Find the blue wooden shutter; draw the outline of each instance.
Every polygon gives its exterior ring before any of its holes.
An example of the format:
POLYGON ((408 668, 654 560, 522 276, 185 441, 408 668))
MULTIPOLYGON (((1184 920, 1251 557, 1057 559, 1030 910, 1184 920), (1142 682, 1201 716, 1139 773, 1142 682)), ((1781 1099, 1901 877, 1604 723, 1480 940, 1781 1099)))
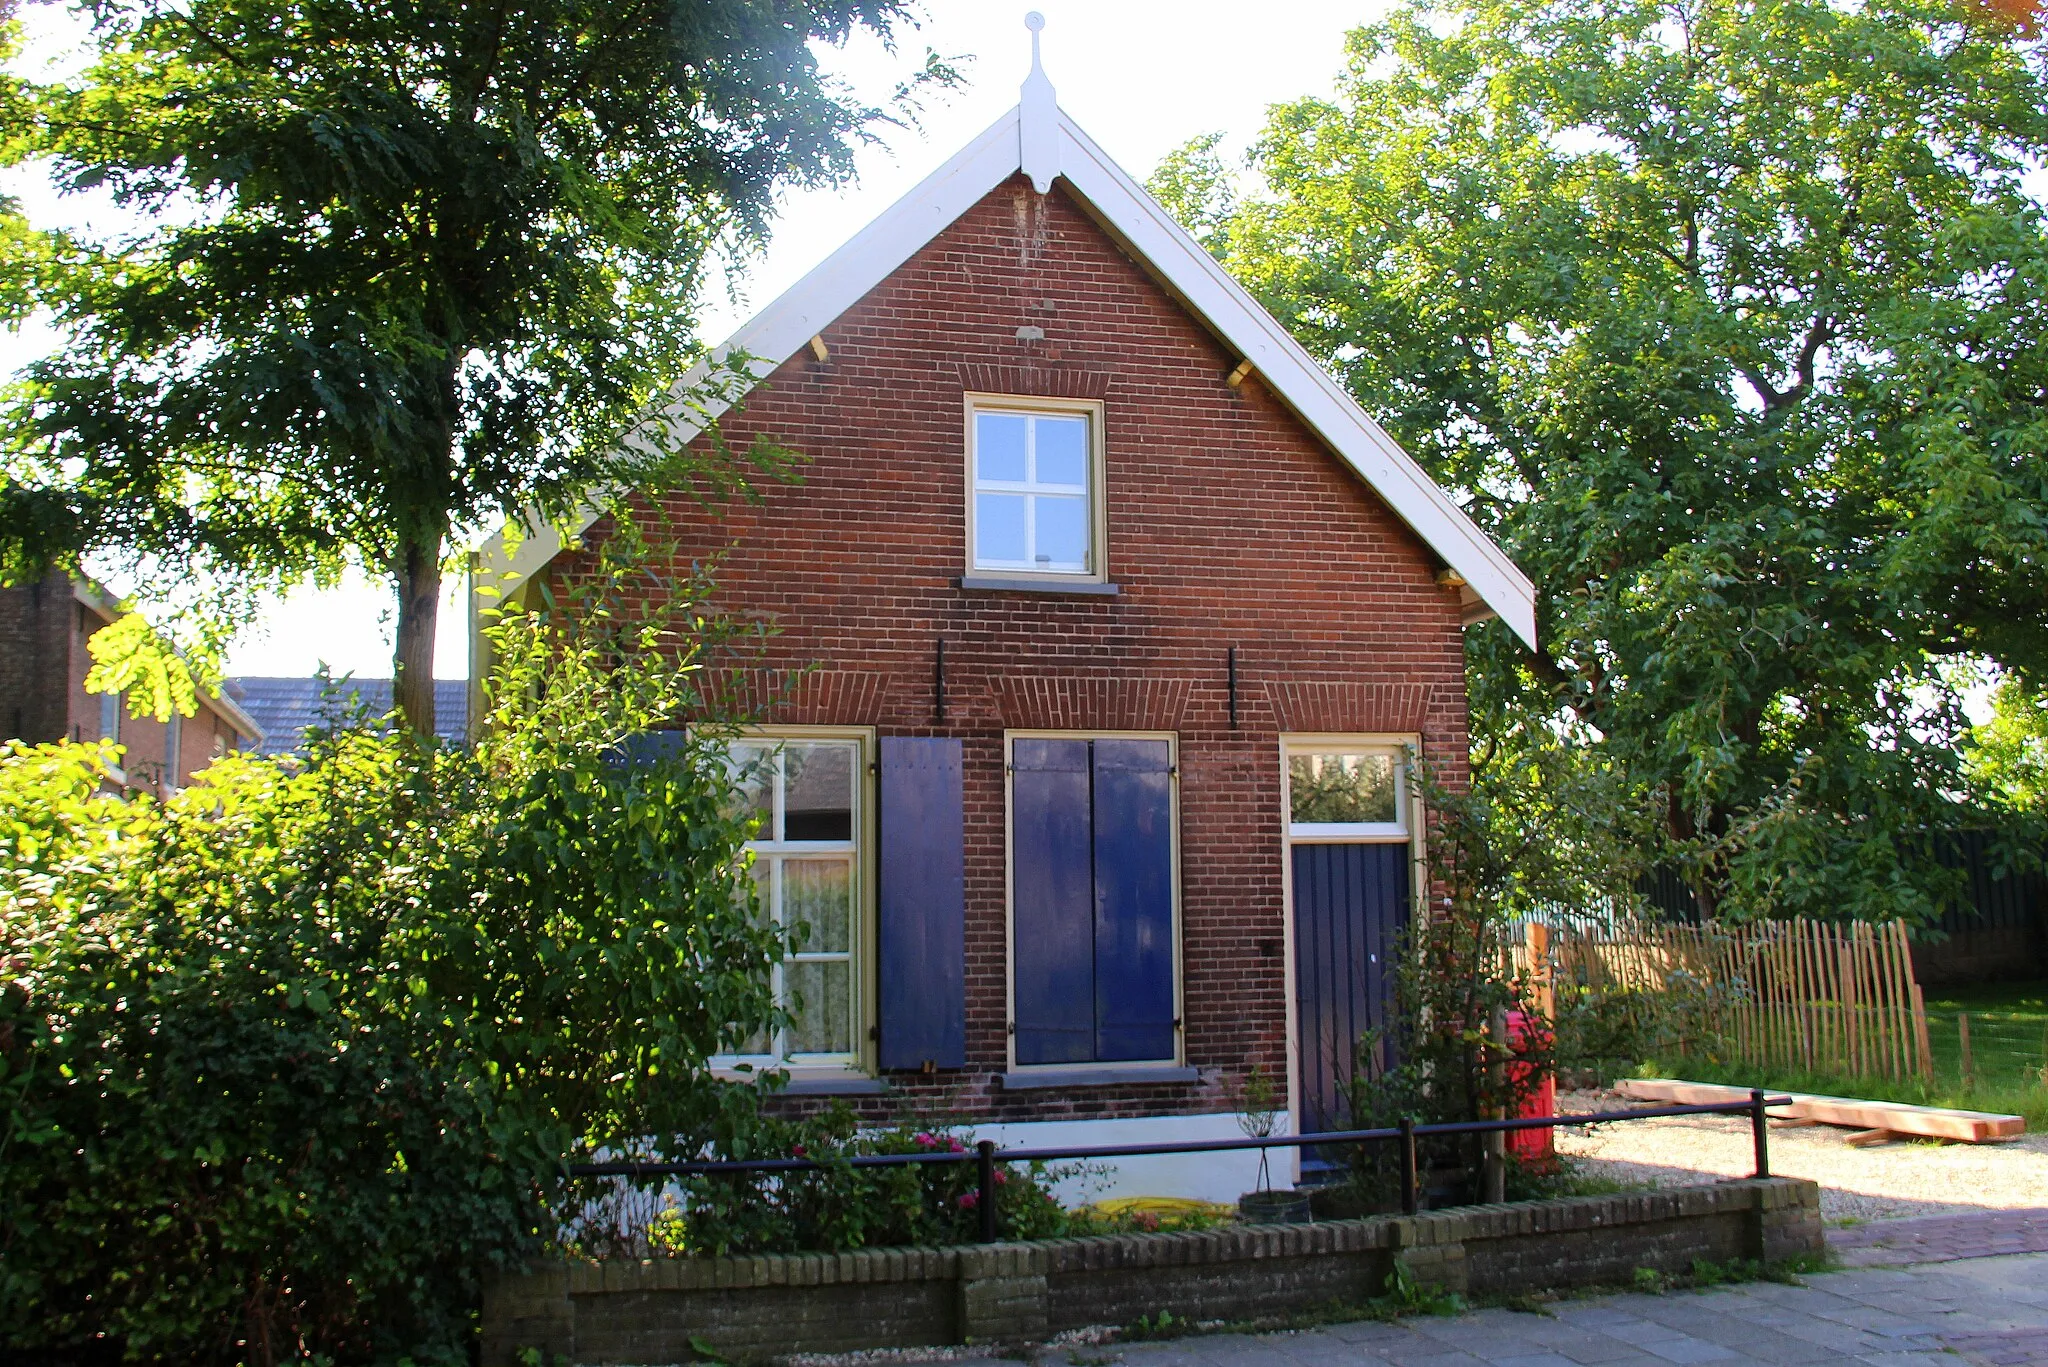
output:
POLYGON ((1025 1065, 1092 1061, 1096 1036, 1094 919, 1090 808, 1090 749, 1087 740, 1019 739, 1013 742, 1011 796, 1013 990, 1016 1062, 1025 1065))
POLYGON ((878 911, 879 1062, 882 1069, 959 1068, 964 1066, 964 865, 962 741, 951 738, 883 737, 880 742, 880 821, 878 911))
POLYGON ((1095 1059, 1103 1062, 1172 1059, 1175 1052, 1171 751, 1166 741, 1103 739, 1093 742, 1093 839, 1095 875, 1095 1059))
POLYGON ((604 754, 606 762, 620 767, 637 768, 671 760, 688 749, 689 734, 681 730, 653 730, 635 733, 624 738, 604 754))

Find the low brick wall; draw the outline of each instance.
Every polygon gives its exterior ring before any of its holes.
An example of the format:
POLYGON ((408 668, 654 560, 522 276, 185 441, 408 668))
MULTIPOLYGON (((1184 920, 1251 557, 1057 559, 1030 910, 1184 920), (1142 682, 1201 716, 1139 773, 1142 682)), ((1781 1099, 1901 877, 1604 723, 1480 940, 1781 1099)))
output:
POLYGON ((1382 1293, 1395 1264, 1405 1265, 1418 1282, 1464 1293, 1509 1293, 1624 1281, 1639 1267, 1682 1273, 1696 1260, 1782 1259, 1823 1250, 1817 1185, 1805 1180, 1765 1179, 1638 1194, 1576 1198, 1294 1226, 1242 1226, 1195 1233, 1113 1236, 935 1249, 875 1249, 849 1253, 558 1265, 501 1280, 485 1297, 483 1367, 511 1367, 528 1347, 574 1364, 674 1363, 692 1359, 694 1338, 738 1359, 806 1351, 1030 1340, 1084 1325, 1127 1323, 1163 1310, 1189 1319, 1234 1319, 1367 1299, 1382 1293))

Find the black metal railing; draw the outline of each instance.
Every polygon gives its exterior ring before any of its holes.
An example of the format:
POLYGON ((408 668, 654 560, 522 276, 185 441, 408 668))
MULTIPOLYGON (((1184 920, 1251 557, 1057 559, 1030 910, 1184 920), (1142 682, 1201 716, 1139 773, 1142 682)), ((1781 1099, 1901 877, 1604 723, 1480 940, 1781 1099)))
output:
POLYGON ((995 1176, 998 1165, 1015 1162, 1077 1160, 1390 1142, 1398 1142, 1402 1211, 1413 1216, 1419 1209, 1418 1144, 1419 1139, 1611 1123, 1690 1115, 1747 1114, 1751 1122, 1756 1178, 1769 1178, 1767 1110, 1791 1104, 1791 1099, 1753 1089, 1748 1100, 1663 1106, 1624 1111, 1420 1125, 1406 1118, 1396 1127, 1237 1139, 1065 1148, 1002 1148, 984 1139, 969 1149, 900 1154, 848 1155, 822 1161, 808 1157, 660 1162, 621 1160, 569 1165, 570 1177, 652 1177, 832 1170, 841 1167, 884 1167, 965 1162, 978 1164, 977 1204, 982 1242, 998 1241, 995 1176))

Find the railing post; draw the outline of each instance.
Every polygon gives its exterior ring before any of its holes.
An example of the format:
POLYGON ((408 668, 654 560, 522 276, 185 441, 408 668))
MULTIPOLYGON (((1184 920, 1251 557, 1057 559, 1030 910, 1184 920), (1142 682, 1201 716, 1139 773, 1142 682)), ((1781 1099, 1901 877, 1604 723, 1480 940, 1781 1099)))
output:
POLYGON ((1752 1089, 1750 1099, 1750 1113, 1754 1151, 1755 1177, 1761 1179, 1770 1177, 1768 1150, 1768 1133, 1764 1090, 1752 1089))
POLYGON ((984 1139, 977 1142, 978 1174, 978 1203, 981 1242, 995 1242, 998 1238, 998 1230, 994 1155, 996 1147, 993 1141, 984 1139))
POLYGON ((1419 1205, 1417 1148, 1414 1118, 1403 1115, 1399 1123, 1401 1202, 1403 1214, 1412 1216, 1418 1213, 1419 1205))

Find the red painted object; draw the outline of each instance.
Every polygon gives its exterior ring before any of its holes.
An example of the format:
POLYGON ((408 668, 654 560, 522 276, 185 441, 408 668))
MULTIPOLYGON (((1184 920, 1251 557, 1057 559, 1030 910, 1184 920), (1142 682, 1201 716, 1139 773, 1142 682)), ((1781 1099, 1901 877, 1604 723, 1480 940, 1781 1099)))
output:
MULTIPOLYGON (((1554 1128, 1544 1127, 1510 1131, 1507 1137, 1507 1149, 1524 1163, 1547 1163, 1555 1159, 1554 1128)), ((1550 1043, 1548 1023, 1518 1011, 1507 1014, 1509 1046, 1518 1055, 1526 1052, 1525 1043, 1542 1048, 1550 1043)), ((1555 1115, 1556 1098, 1555 1076, 1545 1071, 1526 1093, 1517 1114, 1518 1118, 1555 1115)), ((1535 1066, 1526 1062, 1511 1062, 1508 1066, 1510 1076, 1518 1087, 1523 1086, 1535 1066)))

